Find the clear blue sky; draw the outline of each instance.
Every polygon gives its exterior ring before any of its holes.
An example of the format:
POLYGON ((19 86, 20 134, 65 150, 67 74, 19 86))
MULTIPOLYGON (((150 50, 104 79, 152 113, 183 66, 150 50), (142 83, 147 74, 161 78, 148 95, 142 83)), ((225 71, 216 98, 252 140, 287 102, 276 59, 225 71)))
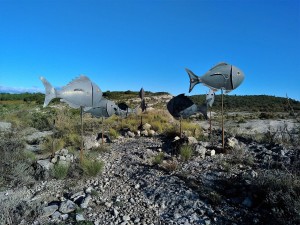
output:
MULTIPOLYGON (((141 87, 149 91, 166 91, 174 95, 181 93, 188 94, 189 80, 184 68, 189 68, 198 75, 202 75, 216 63, 224 61, 239 67, 245 74, 245 79, 241 86, 229 94, 256 95, 264 94, 285 97, 286 93, 291 98, 300 100, 300 0, 206 0, 164 0, 160 1, 132 0, 105 1, 97 0, 0 0, 0 90, 45 90, 38 76, 44 76, 56 87, 64 86, 74 78, 84 73, 104 91, 125 90, 139 91, 141 87)), ((198 84, 190 94, 205 94, 209 88, 198 84)))

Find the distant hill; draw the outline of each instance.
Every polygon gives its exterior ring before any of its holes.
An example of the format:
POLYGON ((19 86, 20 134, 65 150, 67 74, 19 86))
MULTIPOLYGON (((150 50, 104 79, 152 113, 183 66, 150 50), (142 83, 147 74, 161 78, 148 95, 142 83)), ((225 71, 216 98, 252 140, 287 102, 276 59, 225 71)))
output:
MULTIPOLYGON (((224 95, 224 107, 228 111, 242 111, 265 112, 290 112, 292 108, 296 112, 300 112, 300 102, 295 100, 281 97, 270 96, 266 95, 247 95, 243 96, 231 95, 224 95)), ((195 95, 190 97, 194 102, 198 104, 202 104, 205 100, 205 95, 195 95)), ((221 95, 216 95, 214 104, 213 108, 218 110, 221 109, 221 95)))
MULTIPOLYGON (((244 96, 230 95, 224 95, 224 106, 227 111, 241 111, 264 112, 291 112, 291 108, 296 112, 300 112, 300 102, 295 100, 281 97, 270 96, 266 95, 248 95, 244 96)), ((18 94, 0 93, 0 100, 3 104, 6 101, 14 101, 35 102, 38 104, 43 104, 44 100, 44 94, 40 93, 26 93, 18 94)), ((127 101, 134 98, 138 98, 139 91, 108 91, 103 93, 103 96, 107 98, 118 102, 123 101, 127 101)), ((189 97, 196 103, 202 105, 205 101, 205 95, 194 95, 189 97)), ((213 110, 221 110, 221 95, 215 95, 215 101, 213 106, 213 110)), ((159 92, 155 93, 147 91, 145 93, 145 97, 150 97, 163 95, 167 95, 170 93, 164 92, 159 92)))

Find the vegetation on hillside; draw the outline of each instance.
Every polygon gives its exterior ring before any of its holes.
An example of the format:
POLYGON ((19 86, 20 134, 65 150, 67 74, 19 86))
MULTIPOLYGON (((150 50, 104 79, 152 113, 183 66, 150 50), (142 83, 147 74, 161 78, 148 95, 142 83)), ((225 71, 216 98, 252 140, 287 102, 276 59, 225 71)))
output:
MULTIPOLYGON (((270 96, 264 95, 248 95, 244 96, 230 95, 224 95, 224 108, 226 108, 226 111, 237 111, 260 112, 290 112, 292 107, 295 112, 300 112, 300 102, 295 100, 281 97, 270 96)), ((199 104, 203 104, 205 101, 206 95, 195 95, 190 97, 195 103, 199 104)), ((221 110, 221 95, 216 94, 214 104, 212 108, 215 110, 221 110)))
MULTIPOLYGON (((226 111, 237 111, 260 112, 290 112, 292 107, 295 112, 300 112, 300 101, 279 97, 264 95, 248 95, 244 96, 230 95, 224 95, 224 108, 226 108, 226 111)), ((44 94, 40 93, 26 93, 18 94, 0 93, 0 102, 3 105, 11 103, 18 101, 22 103, 30 103, 34 102, 38 104, 42 105, 44 101, 44 94)), ((117 102, 128 101, 134 98, 138 98, 140 92, 136 91, 109 91, 103 92, 103 96, 107 98, 117 102)), ((205 101, 205 95, 194 95, 189 97, 196 103, 202 105, 205 101)), ((216 93, 215 100, 213 107, 213 110, 221 110, 221 95, 216 93)), ((145 96, 150 97, 162 95, 167 95, 167 92, 159 92, 155 93, 147 91, 145 91, 145 96)), ((55 99, 50 103, 57 103, 59 99, 55 99)))

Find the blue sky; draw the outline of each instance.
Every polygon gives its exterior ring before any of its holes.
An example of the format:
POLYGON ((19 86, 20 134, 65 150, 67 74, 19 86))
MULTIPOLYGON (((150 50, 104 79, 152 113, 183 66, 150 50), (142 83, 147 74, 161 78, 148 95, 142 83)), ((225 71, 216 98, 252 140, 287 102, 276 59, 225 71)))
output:
MULTIPOLYGON (((0 0, 0 90, 29 91, 45 90, 38 76, 44 76, 56 87, 62 87, 79 75, 84 73, 104 91, 127 90, 139 91, 141 87, 149 91, 166 91, 174 95, 182 93, 188 94, 189 80, 184 68, 188 68, 198 75, 202 75, 216 63, 224 61, 239 67, 245 74, 245 79, 241 86, 229 94, 246 95, 258 95, 263 94, 284 97, 287 93, 290 98, 300 100, 300 1, 296 0, 206 0, 165 0, 161 1, 131 0, 106 1, 96 0, 0 0)), ((209 89, 202 85, 197 85, 190 94, 205 94, 209 89)))

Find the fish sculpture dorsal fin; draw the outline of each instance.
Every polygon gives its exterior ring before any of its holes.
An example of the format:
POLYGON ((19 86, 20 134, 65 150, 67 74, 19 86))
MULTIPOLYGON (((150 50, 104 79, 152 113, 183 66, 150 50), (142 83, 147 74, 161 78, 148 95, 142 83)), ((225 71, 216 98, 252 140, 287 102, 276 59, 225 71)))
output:
POLYGON ((221 62, 217 64, 210 69, 210 71, 216 68, 221 66, 225 66, 229 64, 225 62, 221 62))
POLYGON ((66 85, 67 86, 62 87, 62 90, 72 90, 79 89, 79 88, 84 91, 86 91, 90 88, 91 82, 89 78, 86 76, 82 75, 78 77, 73 80, 66 85))

